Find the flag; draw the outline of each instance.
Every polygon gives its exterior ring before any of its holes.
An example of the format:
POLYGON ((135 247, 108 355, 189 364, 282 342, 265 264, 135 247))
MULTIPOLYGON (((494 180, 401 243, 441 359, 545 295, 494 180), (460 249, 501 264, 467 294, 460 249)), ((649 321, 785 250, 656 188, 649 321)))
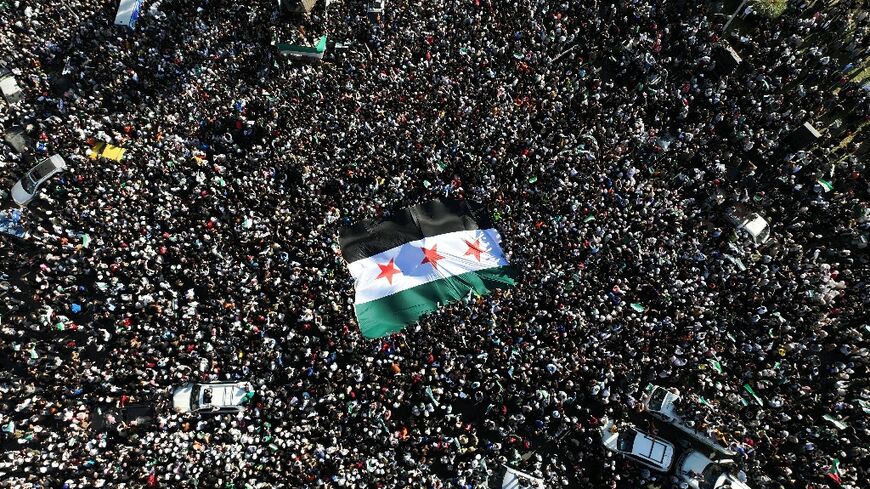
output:
POLYGON ((842 483, 841 482, 839 467, 839 460, 834 458, 831 466, 826 473, 826 475, 836 482, 838 485, 842 483))
POLYGON ((323 58, 327 44, 327 36, 323 35, 314 47, 299 45, 294 45, 286 43, 278 43, 277 47, 279 54, 300 58, 307 58, 320 60, 323 58))
POLYGON ((760 398, 749 384, 744 384, 744 388, 753 398, 758 404, 759 406, 763 406, 763 400, 760 398))
POLYGON ((101 141, 95 144, 88 154, 88 155, 91 160, 95 160, 99 158, 105 158, 120 162, 124 155, 126 149, 106 143, 101 141))
POLYGON ((832 190, 833 186, 831 182, 823 179, 818 179, 817 182, 822 188, 824 192, 828 192, 832 190))
POLYGON ((362 334, 368 338, 379 338, 398 331, 441 306, 461 300, 471 292, 484 296, 496 289, 516 285, 516 272, 508 263, 500 246, 500 235, 487 219, 475 219, 466 201, 441 199, 404 209, 381 221, 363 221, 341 229, 339 239, 342 254, 355 281, 355 312, 362 334))
POLYGON ((822 418, 832 423, 837 429, 842 430, 847 429, 848 425, 840 420, 828 414, 824 414, 822 418))

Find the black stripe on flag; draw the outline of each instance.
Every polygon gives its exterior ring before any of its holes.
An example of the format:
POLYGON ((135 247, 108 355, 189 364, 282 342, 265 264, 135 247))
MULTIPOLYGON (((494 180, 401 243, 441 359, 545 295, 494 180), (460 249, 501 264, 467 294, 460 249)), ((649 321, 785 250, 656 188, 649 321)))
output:
POLYGON ((342 255, 348 263, 354 262, 418 239, 464 230, 491 229, 492 225, 490 219, 482 212, 480 218, 476 219, 468 202, 464 200, 439 199, 400 210, 387 218, 379 221, 365 220, 340 229, 339 239, 342 255))

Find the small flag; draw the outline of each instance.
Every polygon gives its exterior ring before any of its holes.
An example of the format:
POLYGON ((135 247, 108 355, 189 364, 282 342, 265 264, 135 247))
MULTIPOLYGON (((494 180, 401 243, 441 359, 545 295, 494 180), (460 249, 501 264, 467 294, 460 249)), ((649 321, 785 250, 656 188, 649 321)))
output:
POLYGON ((583 222, 586 223, 590 222, 595 220, 596 218, 595 214, 590 214, 584 218, 583 222))
POLYGON ((763 401, 756 393, 749 384, 744 384, 744 388, 754 399, 759 406, 763 406, 763 401))
POLYGON ((709 362, 712 368, 716 370, 717 372, 721 374, 722 372, 722 368, 720 362, 712 358, 709 362))
POLYGON ((88 248, 91 240, 88 234, 83 234, 82 237, 82 245, 84 248, 88 248))
POLYGON ((639 312, 643 312, 647 309, 646 308, 645 306, 639 303, 631 303, 630 306, 634 311, 639 312))
POLYGON ((828 192, 832 190, 833 186, 831 182, 823 179, 818 179, 817 182, 822 188, 824 192, 828 192))
POLYGON ((533 183, 537 182, 538 178, 537 176, 533 176, 529 178, 528 181, 531 184, 535 184, 533 183))
POLYGON ((839 467, 840 461, 836 457, 833 461, 831 466, 826 473, 826 475, 839 485, 841 482, 839 467))

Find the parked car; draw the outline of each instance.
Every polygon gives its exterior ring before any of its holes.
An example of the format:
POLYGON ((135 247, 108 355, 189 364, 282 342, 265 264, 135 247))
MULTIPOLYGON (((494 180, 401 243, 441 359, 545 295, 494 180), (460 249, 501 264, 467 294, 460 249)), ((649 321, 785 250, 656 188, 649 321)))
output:
POLYGON ((16 126, 9 129, 4 135, 4 141, 18 153, 24 153, 30 150, 33 146, 33 142, 27 135, 25 129, 19 126, 16 126))
POLYGON ((675 388, 670 388, 649 384, 640 400, 650 415, 676 428, 696 441, 702 443, 707 447, 727 455, 734 455, 733 451, 723 446, 707 433, 696 429, 688 424, 684 418, 678 413, 677 402, 681 398, 679 390, 675 388))
POLYGON ((755 244, 763 244, 769 239, 770 235, 769 223, 760 215, 755 212, 744 213, 732 208, 725 212, 725 217, 728 222, 733 225, 738 236, 743 235, 748 236, 755 244))
POLYGON ((122 436, 127 436, 130 432, 140 428, 148 428, 153 425, 156 418, 156 410, 153 405, 145 404, 132 404, 119 408, 111 406, 98 406, 92 411, 90 429, 92 433, 99 433, 105 431, 113 431, 122 436))
POLYGON ((58 155, 54 155, 40 161, 19 180, 11 189, 11 195, 16 204, 20 205, 24 205, 31 201, 35 196, 41 184, 55 174, 66 169, 66 163, 62 157, 58 155))
POLYGON ((370 0, 368 4, 368 13, 373 14, 380 14, 384 12, 385 8, 385 0, 370 0))
POLYGON ((684 453, 679 459, 676 466, 676 476, 692 489, 749 489, 751 488, 730 470, 731 466, 730 460, 714 461, 697 451, 691 450, 684 453))
POLYGON ((0 91, 9 105, 15 105, 25 98, 12 72, 6 66, 0 66, 0 91))
POLYGON ((250 382, 219 382, 215 383, 190 383, 177 387, 173 392, 172 397, 174 410, 179 413, 196 412, 235 413, 243 411, 245 403, 253 396, 254 391, 250 382))
POLYGON ((490 489, 546 489, 546 484, 544 480, 505 465, 501 469, 505 470, 503 476, 496 471, 496 476, 491 478, 487 487, 490 489))
POLYGON ((609 450, 656 471, 663 472, 669 471, 673 463, 675 448, 673 444, 665 440, 650 435, 629 424, 619 427, 611 421, 605 418, 605 422, 601 429, 602 442, 605 448, 609 450))

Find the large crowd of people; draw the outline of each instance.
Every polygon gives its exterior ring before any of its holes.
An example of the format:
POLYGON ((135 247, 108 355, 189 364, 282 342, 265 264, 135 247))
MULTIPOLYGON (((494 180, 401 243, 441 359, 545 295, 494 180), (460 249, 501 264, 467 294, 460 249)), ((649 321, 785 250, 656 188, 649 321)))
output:
POLYGON ((134 31, 111 25, 117 1, 0 0, 0 54, 26 96, 0 115, 3 130, 20 125, 35 144, 29 156, 3 148, 0 171, 6 189, 38 158, 60 153, 69 164, 21 214, 30 236, 0 238, 0 487, 33 488, 153 487, 194 488, 340 487, 479 488, 505 464, 558 487, 680 487, 679 482, 603 451, 599 431, 602 418, 629 420, 647 383, 677 387, 700 423, 716 427, 752 488, 862 488, 870 478, 870 413, 867 232, 870 227, 867 155, 861 130, 870 113, 868 91, 849 77, 868 55, 868 17, 859 0, 792 1, 777 19, 744 10, 731 27, 715 2, 565 0, 552 2, 477 0, 392 1, 375 17, 357 0, 321 3, 305 18, 279 14, 274 1, 147 0, 134 31), (438 197, 469 199, 492 213, 511 263, 523 272, 518 287, 447 306, 401 333, 375 341, 361 337, 353 315, 353 284, 336 242, 341 226, 438 197), (257 394, 239 415, 199 416, 172 412, 170 390, 181 383, 250 380, 257 394), (155 405, 154 424, 95 428, 96 406, 155 405), (278 55, 274 41, 312 44, 325 33, 331 44, 322 63, 304 63, 278 55), (756 244, 736 232, 729 216, 739 208, 769 221, 770 240, 756 244), (122 161, 88 157, 99 140, 126 148, 122 161), (815 142, 792 135, 807 121, 822 131, 815 142), (735 68, 722 48, 728 44, 743 60, 735 68))

